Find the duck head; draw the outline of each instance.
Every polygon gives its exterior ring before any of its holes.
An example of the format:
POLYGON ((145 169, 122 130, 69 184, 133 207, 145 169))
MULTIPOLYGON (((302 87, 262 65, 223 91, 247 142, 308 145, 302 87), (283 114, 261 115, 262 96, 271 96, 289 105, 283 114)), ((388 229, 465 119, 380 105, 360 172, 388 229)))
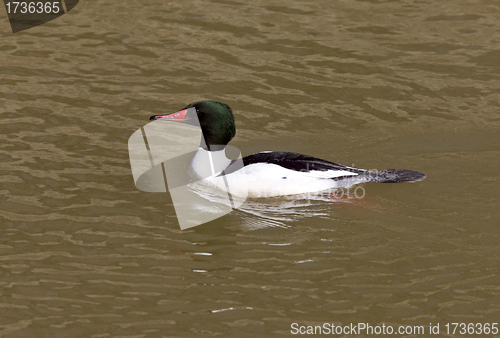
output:
POLYGON ((172 114, 151 116, 150 120, 174 121, 188 124, 198 126, 198 121, 204 138, 201 142, 200 147, 210 151, 221 150, 225 147, 236 134, 234 119, 231 108, 226 104, 215 101, 206 100, 204 101, 198 101, 190 104, 181 110, 172 114), (194 110, 189 108, 195 108, 194 110))

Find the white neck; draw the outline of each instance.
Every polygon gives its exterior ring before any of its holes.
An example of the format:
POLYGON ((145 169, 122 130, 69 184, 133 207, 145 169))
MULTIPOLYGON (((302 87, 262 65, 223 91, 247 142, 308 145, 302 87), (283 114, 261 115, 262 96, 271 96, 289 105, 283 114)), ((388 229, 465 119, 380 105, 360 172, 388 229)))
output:
POLYGON ((195 173, 202 178, 205 178, 210 176, 217 175, 229 166, 231 160, 227 158, 224 149, 216 151, 209 151, 204 149, 200 147, 193 158, 191 162, 191 166, 195 173))

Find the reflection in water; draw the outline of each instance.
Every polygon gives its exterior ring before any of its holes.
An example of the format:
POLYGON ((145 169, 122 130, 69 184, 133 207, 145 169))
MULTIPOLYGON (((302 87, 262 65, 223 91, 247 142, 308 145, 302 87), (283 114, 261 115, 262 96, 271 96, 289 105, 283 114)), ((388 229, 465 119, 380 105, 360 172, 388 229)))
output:
POLYGON ((312 194, 266 199, 248 199, 238 210, 244 213, 255 216, 245 220, 245 224, 252 228, 257 228, 267 226, 278 226, 286 228, 292 226, 294 222, 309 218, 318 217, 325 219, 331 219, 331 212, 330 203, 349 203, 349 201, 339 199, 333 195, 334 191, 330 194, 327 192, 312 194))
MULTIPOLYGON (((314 193, 287 196, 272 198, 248 198, 243 204, 232 210, 242 220, 242 224, 250 229, 255 229, 269 227, 277 227, 288 228, 292 226, 294 222, 299 221, 305 218, 320 217, 324 219, 331 219, 331 203, 353 203, 355 199, 363 198, 365 194, 363 186, 359 186, 352 189, 337 188, 314 193)), ((206 213, 215 213, 219 205, 224 208, 232 206, 227 199, 225 193, 218 189, 207 185, 202 182, 194 182, 189 185, 190 191, 210 203, 206 204, 198 204, 194 199, 190 207, 206 213)))

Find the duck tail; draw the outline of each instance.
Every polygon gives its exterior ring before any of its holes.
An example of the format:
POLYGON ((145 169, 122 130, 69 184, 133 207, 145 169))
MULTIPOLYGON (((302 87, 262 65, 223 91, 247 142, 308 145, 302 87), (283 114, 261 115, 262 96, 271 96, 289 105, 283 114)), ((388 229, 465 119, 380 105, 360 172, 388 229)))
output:
POLYGON ((387 169, 385 170, 375 172, 371 172, 371 177, 372 175, 373 181, 371 182, 390 183, 413 182, 421 181, 427 176, 416 171, 406 170, 387 169))

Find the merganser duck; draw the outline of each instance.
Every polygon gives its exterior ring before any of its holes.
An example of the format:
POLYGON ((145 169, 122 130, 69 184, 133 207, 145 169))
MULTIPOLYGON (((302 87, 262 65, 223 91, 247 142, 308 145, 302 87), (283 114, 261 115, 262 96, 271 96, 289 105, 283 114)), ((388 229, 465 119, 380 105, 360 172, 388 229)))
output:
MULTIPOLYGON (((191 167, 192 171, 207 182, 223 190, 227 187, 227 178, 230 177, 232 182, 246 182, 240 195, 246 195, 250 197, 272 197, 299 194, 313 193, 341 187, 346 188, 356 184, 368 182, 393 183, 406 182, 416 182, 424 179, 425 175, 414 171, 389 169, 381 171, 372 171, 345 166, 310 156, 291 152, 260 152, 243 158, 243 166, 235 167, 230 165, 234 162, 226 158, 224 149, 236 134, 234 118, 231 108, 223 103, 208 100, 191 103, 183 109, 172 114, 151 116, 150 120, 173 121, 190 124, 199 123, 203 136, 198 150, 191 161, 191 167), (206 175, 207 154, 212 164, 212 159, 217 159, 218 164, 222 164, 222 170, 206 175)), ((231 194, 239 195, 237 191, 232 186, 231 194)))

